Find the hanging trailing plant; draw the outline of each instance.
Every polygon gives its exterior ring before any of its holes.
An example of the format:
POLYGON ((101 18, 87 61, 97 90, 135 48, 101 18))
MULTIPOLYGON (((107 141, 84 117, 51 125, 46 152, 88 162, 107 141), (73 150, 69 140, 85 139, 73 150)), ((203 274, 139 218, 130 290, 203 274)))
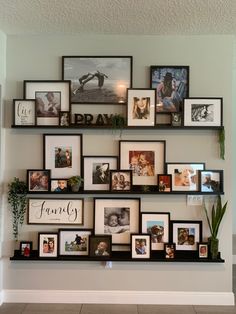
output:
POLYGON ((112 126, 112 130, 120 130, 120 136, 121 138, 122 130, 125 126, 125 122, 126 122, 124 117, 123 116, 119 114, 116 114, 112 116, 111 121, 112 126))
POLYGON ((224 160, 225 158, 225 131, 223 127, 220 131, 219 129, 219 137, 220 153, 220 158, 224 160))

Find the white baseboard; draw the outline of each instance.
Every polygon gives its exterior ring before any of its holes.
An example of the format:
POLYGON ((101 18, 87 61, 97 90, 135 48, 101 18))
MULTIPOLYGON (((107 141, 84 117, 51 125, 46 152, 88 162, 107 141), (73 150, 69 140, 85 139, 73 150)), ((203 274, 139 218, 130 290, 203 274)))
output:
POLYGON ((85 303, 94 304, 162 304, 171 305, 169 304, 182 305, 234 305, 234 296, 233 292, 203 292, 159 291, 116 291, 118 290, 110 291, 84 291, 66 290, 68 291, 60 290, 3 290, 2 297, 2 302, 9 303, 71 303, 80 304, 85 303))

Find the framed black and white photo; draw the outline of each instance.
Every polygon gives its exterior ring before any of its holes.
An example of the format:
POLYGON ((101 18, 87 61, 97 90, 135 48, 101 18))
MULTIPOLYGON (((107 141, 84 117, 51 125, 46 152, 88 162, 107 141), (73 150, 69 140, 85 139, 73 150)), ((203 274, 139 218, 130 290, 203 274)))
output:
POLYGON ((182 113, 178 112, 173 112, 175 113, 171 113, 171 126, 178 127, 182 126, 182 113))
POLYGON ((35 99, 14 99, 13 102, 13 125, 16 126, 22 126, 27 127, 27 126, 31 127, 36 125, 36 106, 35 99))
POLYGON ((114 156, 84 156, 83 158, 84 180, 84 190, 109 190, 110 182, 110 170, 112 170, 117 169, 118 165, 118 157, 114 156))
POLYGON ((201 192, 218 193, 223 192, 223 170, 203 170, 205 171, 200 171, 199 175, 200 179, 200 190, 201 192))
POLYGON ((156 89, 147 89, 139 88, 137 89, 127 89, 127 101, 128 99, 127 108, 127 122, 128 126, 154 126, 156 123, 155 101, 156 97, 156 89))
POLYGON ((72 103, 93 104, 119 104, 127 102, 126 95, 126 89, 132 87, 132 56, 62 56, 62 80, 71 80, 71 99, 72 103))
POLYGON ((89 256, 93 258, 100 259, 106 259, 111 257, 112 253, 112 247, 111 242, 112 244, 112 239, 111 235, 93 235, 89 237, 89 252, 90 250, 89 256))
POLYGON ((28 192, 43 192, 41 193, 49 192, 50 188, 49 186, 50 184, 50 170, 43 169, 45 170, 39 169, 29 169, 31 170, 27 170, 27 182, 28 192))
POLYGON ((184 100, 184 126, 196 126, 203 127, 201 126, 214 127, 218 127, 222 126, 223 116, 223 98, 189 98, 184 100))
POLYGON ((43 134, 44 150, 44 169, 51 169, 51 178, 69 178, 77 175, 81 175, 81 167, 82 159, 81 161, 82 151, 82 134, 43 134))
POLYGON ((119 148, 120 168, 125 169, 132 170, 133 178, 133 185, 157 185, 157 173, 164 173, 165 155, 165 141, 131 141, 133 140, 128 141, 120 140, 119 143, 119 148))
POLYGON ((150 67, 150 87, 156 89, 156 112, 178 112, 182 111, 183 100, 189 96, 189 66, 173 66, 169 65, 165 66, 158 66, 154 65, 150 67))
POLYGON ((151 244, 150 235, 148 234, 131 234, 131 255, 132 259, 150 259, 151 255, 151 244))
POLYGON ((61 178, 57 179, 51 179, 50 182, 50 190, 51 192, 60 193, 65 193, 69 191, 68 186, 68 180, 64 179, 60 179, 61 178))
POLYGON ((71 120, 70 112, 68 111, 59 111, 59 126, 63 127, 67 127, 70 126, 71 120))
POLYGON ((42 80, 38 81, 28 81, 24 80, 24 99, 35 99, 36 103, 36 113, 37 125, 42 125, 46 126, 55 125, 59 125, 59 111, 70 111, 70 80, 61 81, 57 80, 43 81, 42 80))
POLYGON ((24 257, 30 257, 32 255, 33 243, 32 241, 21 241, 20 244, 20 255, 24 257))
POLYGON ((132 189, 132 171, 130 170, 110 170, 110 191, 115 192, 131 191, 132 189))
POLYGON ((62 256, 88 256, 89 254, 89 239, 92 234, 92 230, 90 229, 59 229, 59 255, 62 256))
POLYGON ((38 235, 38 243, 39 257, 41 257, 54 258, 58 256, 58 234, 49 232, 50 233, 41 233, 41 231, 38 235))
POLYGON ((130 244, 130 233, 139 233, 139 224, 140 202, 140 198, 128 198, 124 199, 118 198, 94 198, 94 217, 95 221, 94 226, 94 231, 95 235, 101 235, 103 234, 112 236, 112 244, 130 244))

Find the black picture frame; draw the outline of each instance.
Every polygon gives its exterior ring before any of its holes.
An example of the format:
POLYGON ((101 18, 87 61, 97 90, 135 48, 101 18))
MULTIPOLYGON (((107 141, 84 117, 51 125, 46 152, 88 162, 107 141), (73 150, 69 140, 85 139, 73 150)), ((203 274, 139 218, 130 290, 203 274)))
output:
POLYGON ((50 192, 53 193, 67 193, 69 192, 69 188, 68 181, 67 179, 55 178, 57 179, 51 179, 50 182, 50 192))
POLYGON ((157 184, 158 192, 163 193, 170 193, 172 190, 172 175, 168 174, 158 174, 157 177, 157 184))
POLYGON ((223 193, 223 188, 224 184, 223 179, 223 174, 224 174, 223 170, 210 170, 206 169, 202 171, 199 171, 199 188, 200 192, 207 193, 223 193))
POLYGON ((151 238, 150 234, 146 234, 142 233, 143 234, 131 234, 131 240, 130 238, 131 248, 131 258, 139 260, 142 259, 146 260, 151 258, 151 238))
POLYGON ((50 185, 51 171, 48 169, 27 169, 27 188, 29 193, 42 193, 49 192, 50 190, 50 185))
POLYGON ((210 254, 209 249, 209 243, 205 242, 199 242, 198 245, 198 258, 202 259, 203 257, 203 259, 206 258, 206 259, 209 258, 210 254))
POLYGON ((110 235, 91 235, 89 238, 89 255, 91 258, 100 260, 107 259, 111 258, 112 254, 112 236, 110 235))
POLYGON ((132 171, 130 170, 126 170, 119 169, 115 170, 110 170, 110 191, 114 193, 124 192, 131 192, 132 190, 132 171))
POLYGON ((57 258, 58 256, 58 233, 56 232, 39 232, 38 235, 38 254, 39 258, 57 258))
POLYGON ((35 99, 13 99, 13 126, 33 127, 36 126, 37 122, 36 117, 36 104, 35 99))
POLYGON ((33 247, 33 242, 31 241, 20 241, 20 245, 19 249, 20 251, 20 255, 23 257, 30 257, 32 253, 33 247))
POLYGON ((59 126, 64 127, 65 127, 65 128, 70 126, 71 122, 71 115, 70 111, 59 111, 59 126))
POLYGON ((176 253, 175 255, 176 251, 176 244, 174 243, 164 243, 164 249, 165 259, 175 259, 176 255, 175 257, 176 253))

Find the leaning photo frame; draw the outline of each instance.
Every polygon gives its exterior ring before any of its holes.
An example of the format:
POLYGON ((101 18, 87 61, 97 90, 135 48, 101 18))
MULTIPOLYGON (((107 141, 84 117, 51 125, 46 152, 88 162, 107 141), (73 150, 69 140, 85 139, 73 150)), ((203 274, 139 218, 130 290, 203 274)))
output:
POLYGON ((58 234, 49 232, 50 233, 41 233, 41 231, 38 235, 38 251, 39 257, 50 258, 56 258, 58 255, 58 234))
POLYGON ((207 193, 222 193, 223 191, 223 170, 210 170, 206 169, 204 170, 199 172, 199 180, 200 192, 207 193))
POLYGON ((36 106, 35 99, 13 99, 13 125, 16 126, 32 127, 36 125, 36 106))

